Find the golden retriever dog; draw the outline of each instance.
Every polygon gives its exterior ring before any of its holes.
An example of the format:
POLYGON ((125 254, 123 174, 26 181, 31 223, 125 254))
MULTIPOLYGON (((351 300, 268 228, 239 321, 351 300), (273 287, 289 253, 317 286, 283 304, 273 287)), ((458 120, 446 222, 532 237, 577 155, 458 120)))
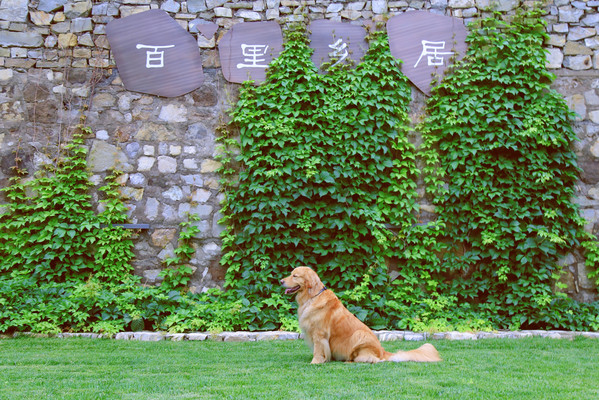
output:
POLYGON ((433 362, 442 361, 434 345, 426 344, 414 350, 391 353, 384 350, 375 334, 362 322, 345 308, 335 294, 324 286, 316 272, 308 267, 298 267, 292 271, 290 276, 281 280, 286 294, 296 294, 296 300, 299 306, 298 311, 299 325, 304 334, 306 341, 313 351, 312 364, 318 364, 333 360, 352 362, 360 362, 375 363, 383 361, 401 362, 405 361, 426 362, 433 362))

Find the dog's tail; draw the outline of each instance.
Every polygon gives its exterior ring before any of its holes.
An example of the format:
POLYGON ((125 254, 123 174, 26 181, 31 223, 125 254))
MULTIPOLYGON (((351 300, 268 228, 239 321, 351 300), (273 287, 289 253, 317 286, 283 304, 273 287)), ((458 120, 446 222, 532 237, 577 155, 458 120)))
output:
POLYGON ((386 352, 385 356, 387 361, 400 362, 410 361, 417 362, 437 362, 442 361, 437 350, 432 344, 427 343, 416 349, 408 351, 400 351, 396 353, 392 353, 386 352))

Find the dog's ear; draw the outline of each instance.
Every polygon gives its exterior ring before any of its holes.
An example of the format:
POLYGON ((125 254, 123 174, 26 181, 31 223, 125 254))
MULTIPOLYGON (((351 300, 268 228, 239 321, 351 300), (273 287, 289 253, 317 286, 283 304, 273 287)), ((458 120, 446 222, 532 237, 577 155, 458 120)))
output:
POLYGON ((306 277, 306 281, 305 285, 311 298, 312 297, 316 296, 321 290, 324 285, 322 283, 317 273, 311 269, 309 269, 306 277))

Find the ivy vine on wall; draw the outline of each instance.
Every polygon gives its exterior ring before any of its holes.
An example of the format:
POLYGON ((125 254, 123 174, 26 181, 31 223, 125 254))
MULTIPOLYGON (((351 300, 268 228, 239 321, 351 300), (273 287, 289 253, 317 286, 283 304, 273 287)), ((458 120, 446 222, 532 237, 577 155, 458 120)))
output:
POLYGON ((84 145, 84 133, 90 133, 89 128, 81 128, 64 147, 62 156, 57 159, 55 164, 46 165, 31 178, 25 179, 26 171, 18 170, 9 187, 2 189, 8 201, 0 218, 0 277, 21 278, 32 278, 39 282, 83 281, 93 275, 106 283, 117 285, 132 272, 131 261, 133 257, 131 232, 113 225, 127 221, 126 209, 117 190, 116 179, 120 173, 114 172, 106 176, 107 184, 99 190, 104 193, 104 199, 100 201, 104 210, 98 214, 94 212, 91 201, 89 174, 86 161, 87 149, 84 145))
MULTIPOLYGON (((416 204, 415 163, 414 146, 407 141, 408 127, 407 106, 410 100, 410 86, 389 51, 386 35, 379 32, 371 33, 371 46, 363 61, 354 69, 334 67, 325 75, 319 75, 310 58, 311 53, 303 27, 288 29, 285 51, 270 65, 268 82, 260 86, 244 85, 232 119, 240 131, 242 152, 239 158, 242 166, 238 184, 228 196, 225 219, 230 228, 224 239, 223 265, 227 266, 226 286, 249 298, 267 298, 280 291, 278 280, 297 265, 315 266, 329 286, 338 292, 348 291, 370 271, 373 286, 384 286, 387 281, 384 256, 388 234, 384 224, 392 224, 403 230, 415 223, 416 204)), ((269 310, 265 308, 260 314, 267 319, 269 310)))
MULTIPOLYGON (((570 145, 577 139, 570 125, 572 115, 562 97, 549 87, 555 78, 545 68, 546 56, 543 46, 547 36, 541 10, 532 9, 507 18, 497 15, 471 27, 472 33, 468 39, 469 48, 466 57, 434 92, 428 104, 428 116, 422 127, 425 132, 428 180, 440 217, 446 227, 443 237, 449 246, 441 260, 440 275, 451 278, 442 282, 443 290, 493 316, 498 326, 527 327, 561 325, 582 327, 589 320, 578 323, 559 313, 557 303, 568 303, 564 295, 554 294, 554 285, 562 272, 558 261, 589 238, 583 231, 584 222, 572 200, 578 173, 575 154, 570 145)), ((599 322, 589 314, 593 327, 599 322)))
POLYGON ((531 9, 509 18, 497 14, 472 28, 467 56, 432 94, 425 121, 417 127, 425 139, 421 151, 426 182, 440 218, 426 225, 417 225, 416 150, 408 140, 410 91, 406 79, 389 53, 384 33, 371 33, 369 53, 354 70, 334 69, 325 75, 317 75, 302 28, 289 29, 284 53, 271 65, 268 81, 261 86, 244 85, 232 118, 241 135, 240 176, 227 198, 223 264, 228 270, 226 286, 254 305, 254 324, 276 319, 276 311, 260 301, 278 292, 278 280, 296 265, 312 265, 360 318, 373 327, 429 329, 452 329, 458 327, 562 327, 575 329, 598 328, 597 304, 579 304, 554 290, 561 273, 558 260, 581 244, 587 250, 589 266, 597 259, 597 242, 584 233, 577 207, 571 201, 577 176, 576 158, 570 146, 575 137, 570 124, 571 114, 561 96, 549 88, 554 77, 545 69, 545 26, 539 10, 531 9), (396 266, 392 276, 386 265, 391 259, 396 266), (387 224, 398 227, 394 234, 386 229, 387 224))

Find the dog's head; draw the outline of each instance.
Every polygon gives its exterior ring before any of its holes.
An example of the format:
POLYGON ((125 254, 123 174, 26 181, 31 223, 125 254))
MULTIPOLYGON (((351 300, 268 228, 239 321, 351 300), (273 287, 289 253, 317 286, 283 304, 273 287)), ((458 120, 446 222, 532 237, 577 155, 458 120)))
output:
POLYGON ((298 267, 293 270, 290 276, 285 278, 280 281, 283 287, 286 288, 285 293, 288 294, 293 294, 297 293, 299 298, 300 296, 305 295, 312 297, 318 294, 324 286, 315 271, 308 267, 298 267))

